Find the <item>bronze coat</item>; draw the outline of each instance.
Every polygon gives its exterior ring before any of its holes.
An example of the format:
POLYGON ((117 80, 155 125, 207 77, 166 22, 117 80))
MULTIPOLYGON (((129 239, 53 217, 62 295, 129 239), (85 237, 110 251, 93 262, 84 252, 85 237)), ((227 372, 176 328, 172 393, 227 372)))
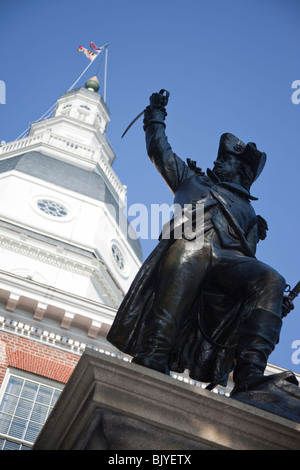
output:
MULTIPOLYGON (((181 205, 203 203, 206 213, 210 212, 210 220, 220 239, 223 249, 240 251, 246 256, 255 257, 256 245, 258 241, 258 219, 250 202, 253 197, 241 186, 220 182, 209 169, 205 176, 189 166, 174 153, 169 145, 165 135, 164 126, 157 122, 146 128, 146 138, 148 155, 169 186, 174 195, 174 203, 181 205)), ((182 372, 186 369, 190 369, 190 377, 203 382, 215 382, 225 386, 233 363, 240 322, 246 310, 243 302, 233 300, 222 291, 204 286, 190 311, 186 315, 177 343, 169 358, 169 365, 172 371, 182 372)), ((168 249, 173 242, 172 237, 168 239, 162 238, 137 274, 119 309, 107 338, 113 344, 124 353, 134 356, 138 353, 149 316, 152 312, 153 301, 155 294, 158 269, 168 249)))

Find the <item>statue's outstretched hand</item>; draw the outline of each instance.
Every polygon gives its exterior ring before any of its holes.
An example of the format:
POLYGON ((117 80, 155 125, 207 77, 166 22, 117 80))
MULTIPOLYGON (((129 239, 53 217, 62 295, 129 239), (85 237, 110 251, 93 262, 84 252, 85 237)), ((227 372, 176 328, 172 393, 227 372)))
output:
POLYGON ((150 98, 150 104, 151 106, 164 107, 167 105, 169 97, 169 92, 163 89, 158 93, 153 93, 150 98))
POLYGON ((144 121, 143 119, 144 127, 143 127, 145 131, 148 128, 150 124, 157 123, 163 124, 164 127, 166 127, 164 121, 167 115, 166 106, 168 102, 169 92, 163 89, 158 93, 153 93, 150 97, 150 105, 145 108, 144 115, 144 121))

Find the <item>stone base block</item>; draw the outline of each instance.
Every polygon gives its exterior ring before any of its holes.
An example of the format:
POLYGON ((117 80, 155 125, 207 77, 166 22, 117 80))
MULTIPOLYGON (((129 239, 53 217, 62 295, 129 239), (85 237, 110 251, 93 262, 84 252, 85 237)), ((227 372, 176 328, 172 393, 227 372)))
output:
POLYGON ((300 424, 272 413, 210 391, 178 381, 173 378, 137 365, 87 349, 81 358, 34 445, 33 450, 165 450, 177 451, 190 450, 276 450, 300 449, 300 424))

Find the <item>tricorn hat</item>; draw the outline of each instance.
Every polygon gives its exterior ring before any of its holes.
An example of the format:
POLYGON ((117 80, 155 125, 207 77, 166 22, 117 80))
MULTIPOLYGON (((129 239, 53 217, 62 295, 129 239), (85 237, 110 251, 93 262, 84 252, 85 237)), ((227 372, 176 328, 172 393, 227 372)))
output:
POLYGON ((251 168, 253 172, 253 178, 252 182, 256 180, 261 173, 263 169, 266 162, 266 154, 258 150, 255 143, 250 142, 246 144, 244 143, 231 133, 224 133, 220 139, 218 154, 217 159, 219 159, 222 155, 227 154, 233 155, 248 164, 251 168))

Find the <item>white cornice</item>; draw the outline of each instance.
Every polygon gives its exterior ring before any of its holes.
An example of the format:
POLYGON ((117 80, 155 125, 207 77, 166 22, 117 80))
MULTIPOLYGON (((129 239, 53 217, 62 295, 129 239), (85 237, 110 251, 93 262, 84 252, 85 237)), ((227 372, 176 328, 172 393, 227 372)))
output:
POLYGON ((90 338, 81 337, 72 331, 69 331, 65 333, 54 328, 43 324, 37 326, 28 321, 24 321, 16 316, 13 319, 11 315, 7 315, 0 311, 0 332, 2 331, 35 341, 53 347, 72 353, 79 356, 88 348, 90 348, 104 354, 120 358, 128 362, 129 358, 118 351, 104 339, 91 340, 90 338))
MULTIPOLYGON (((16 239, 0 233, 0 246, 5 249, 15 252, 32 259, 35 259, 49 265, 55 266, 67 271, 90 278, 95 277, 101 287, 102 293, 108 300, 108 303, 117 307, 123 298, 123 294, 120 289, 116 286, 115 282, 110 275, 105 264, 98 258, 90 259, 72 252, 68 250, 58 251, 57 247, 50 247, 44 244, 38 244, 32 239, 31 241, 26 237, 22 237, 25 239, 16 239)), ((0 274, 4 275, 6 271, 0 271, 0 274)), ((47 285, 47 289, 51 288, 47 285)), ((1 287, 1 279, 0 284, 1 287)))
POLYGON ((47 317, 58 322, 63 329, 68 329, 74 323, 90 333, 90 337, 96 337, 98 332, 103 325, 111 325, 116 313, 116 308, 67 292, 58 289, 20 276, 2 271, 0 271, 0 302, 4 304, 7 311, 13 312, 24 309, 31 314, 33 319, 40 321, 47 317))

